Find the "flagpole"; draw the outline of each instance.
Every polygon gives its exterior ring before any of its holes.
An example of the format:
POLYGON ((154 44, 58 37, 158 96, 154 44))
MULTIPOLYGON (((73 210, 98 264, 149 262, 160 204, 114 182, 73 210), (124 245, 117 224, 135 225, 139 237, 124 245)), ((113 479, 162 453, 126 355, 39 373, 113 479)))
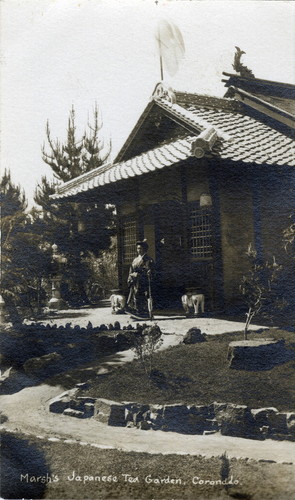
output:
POLYGON ((160 43, 161 45, 160 33, 158 39, 157 37, 158 45, 159 52, 160 66, 160 71, 161 81, 163 81, 163 63, 162 59, 161 48, 160 43))
POLYGON ((161 81, 163 81, 163 66, 162 57, 160 53, 160 67, 161 81))

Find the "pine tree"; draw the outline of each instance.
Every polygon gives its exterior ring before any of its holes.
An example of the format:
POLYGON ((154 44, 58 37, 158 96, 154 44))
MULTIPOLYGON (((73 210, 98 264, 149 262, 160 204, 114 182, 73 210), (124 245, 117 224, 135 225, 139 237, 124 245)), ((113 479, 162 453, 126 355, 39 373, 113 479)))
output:
POLYGON ((103 140, 99 135, 103 125, 97 105, 95 104, 93 124, 88 123, 88 130, 84 132, 81 138, 77 139, 76 135, 75 112, 74 107, 71 108, 68 119, 67 138, 65 143, 61 143, 59 140, 53 141, 51 137, 51 133, 48 120, 46 126, 46 136, 49 148, 49 152, 46 151, 45 144, 42 148, 42 160, 52 168, 55 177, 60 181, 66 182, 78 176, 102 165, 107 159, 110 153, 111 143, 106 149, 103 140))
POLYGON ((102 125, 98 108, 95 105, 93 124, 89 123, 87 129, 79 140, 77 139, 75 119, 75 111, 73 107, 70 111, 68 122, 67 135, 65 143, 52 140, 49 124, 46 124, 46 134, 49 151, 43 145, 42 152, 42 160, 52 168, 56 181, 50 182, 43 176, 35 191, 35 202, 42 207, 42 214, 37 222, 45 241, 57 244, 59 251, 66 255, 68 262, 65 277, 72 290, 76 289, 74 301, 68 296, 63 297, 75 305, 88 302, 85 290, 85 284, 89 277, 89 267, 87 263, 87 256, 89 252, 97 256, 99 252, 109 247, 112 230, 112 210, 106 207, 106 201, 98 198, 82 203, 76 203, 64 201, 60 203, 53 202, 50 197, 55 191, 56 183, 65 182, 102 165, 109 156, 111 144, 106 147, 100 136, 102 125))
MULTIPOLYGON (((12 182, 10 172, 5 171, 0 183, 1 191, 1 232, 2 236, 1 247, 1 261, 2 266, 1 285, 1 293, 4 299, 10 318, 13 323, 17 323, 21 322, 21 315, 17 306, 28 307, 32 310, 33 297, 41 297, 41 284, 43 276, 46 274, 49 263, 49 256, 39 247, 40 239, 34 231, 30 214, 27 211, 27 204, 25 196, 21 188, 12 182)), ((41 302, 37 300, 37 307, 40 307, 41 302)))

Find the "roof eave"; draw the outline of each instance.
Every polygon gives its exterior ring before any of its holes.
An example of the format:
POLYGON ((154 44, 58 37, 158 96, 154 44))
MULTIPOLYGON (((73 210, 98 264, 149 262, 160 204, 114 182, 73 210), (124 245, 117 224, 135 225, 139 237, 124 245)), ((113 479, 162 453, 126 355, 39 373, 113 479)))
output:
POLYGON ((295 122, 295 118, 293 114, 289 113, 283 109, 276 106, 241 89, 232 86, 228 88, 234 92, 234 96, 240 100, 245 104, 267 116, 291 128, 294 128, 295 122))

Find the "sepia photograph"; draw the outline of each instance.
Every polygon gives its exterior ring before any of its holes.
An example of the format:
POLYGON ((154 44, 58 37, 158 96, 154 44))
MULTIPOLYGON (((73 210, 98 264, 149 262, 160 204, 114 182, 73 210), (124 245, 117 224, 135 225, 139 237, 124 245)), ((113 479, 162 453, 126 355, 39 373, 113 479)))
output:
POLYGON ((108 500, 294 500, 295 496, 295 107, 295 1, 240 0, 0 0, 1 239, 0 331, 1 335, 0 377, 1 499, 108 500))

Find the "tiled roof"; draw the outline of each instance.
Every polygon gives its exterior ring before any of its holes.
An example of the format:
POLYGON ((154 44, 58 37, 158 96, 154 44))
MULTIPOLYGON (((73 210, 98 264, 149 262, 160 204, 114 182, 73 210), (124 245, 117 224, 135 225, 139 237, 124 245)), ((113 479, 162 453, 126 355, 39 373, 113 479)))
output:
POLYGON ((167 102, 162 99, 158 99, 159 105, 178 118, 191 125, 195 124, 200 127, 205 128, 209 126, 213 126, 221 140, 216 143, 211 154, 215 156, 233 161, 240 161, 248 163, 275 165, 282 165, 295 166, 295 157, 294 140, 269 126, 251 117, 241 113, 215 108, 193 105, 186 109, 181 106, 167 102))
POLYGON ((84 191, 88 191, 107 184, 142 175, 153 171, 162 169, 184 160, 191 156, 191 143, 197 137, 193 136, 188 136, 184 139, 179 139, 144 153, 124 162, 102 166, 63 184, 56 189, 57 193, 50 198, 57 199, 65 197, 72 197, 84 191))
POLYGON ((105 165, 83 175, 64 184, 57 188, 57 193, 51 197, 54 199, 73 196, 84 191, 88 191, 107 184, 134 177, 170 166, 186 159, 192 155, 191 144, 196 138, 200 132, 210 127, 214 127, 218 138, 214 145, 212 151, 207 152, 207 157, 216 157, 234 162, 288 166, 295 166, 294 141, 289 137, 252 117, 243 114, 240 104, 228 99, 212 98, 205 96, 199 99, 197 95, 195 101, 186 108, 163 98, 154 98, 155 103, 164 111, 190 131, 187 136, 143 153, 126 161, 105 165))

